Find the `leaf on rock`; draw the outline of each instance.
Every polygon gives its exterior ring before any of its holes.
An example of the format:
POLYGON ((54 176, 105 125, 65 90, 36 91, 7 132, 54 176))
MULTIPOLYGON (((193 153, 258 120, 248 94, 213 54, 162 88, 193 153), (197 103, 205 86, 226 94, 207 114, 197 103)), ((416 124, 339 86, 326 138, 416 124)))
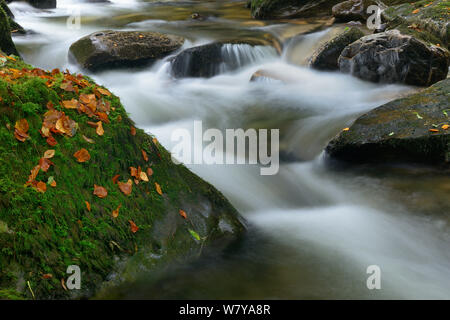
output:
POLYGON ((82 163, 87 161, 90 160, 90 155, 88 151, 84 148, 83 148, 75 152, 73 156, 77 159, 78 162, 82 163))
POLYGON ((201 239, 197 232, 193 231, 195 230, 189 229, 188 230, 191 235, 195 240, 200 241, 201 239))
POLYGON ((155 182, 155 187, 158 194, 162 195, 163 194, 161 188, 159 184, 155 182))
POLYGON ((55 150, 51 149, 47 150, 44 153, 44 158, 49 159, 53 158, 55 154, 55 150))
POLYGON ((119 188, 122 192, 123 193, 128 196, 129 195, 130 195, 132 191, 132 187, 133 183, 131 179, 129 179, 126 183, 118 181, 118 184, 119 188))
POLYGON ((185 211, 181 209, 180 208, 179 213, 184 219, 187 219, 187 215, 185 211))
POLYGON ((139 227, 131 220, 129 220, 131 232, 136 233, 139 229, 139 227))
POLYGON ((93 194, 99 197, 100 198, 105 198, 107 195, 108 194, 106 188, 102 187, 103 186, 99 186, 95 184, 94 185, 94 190, 93 194))

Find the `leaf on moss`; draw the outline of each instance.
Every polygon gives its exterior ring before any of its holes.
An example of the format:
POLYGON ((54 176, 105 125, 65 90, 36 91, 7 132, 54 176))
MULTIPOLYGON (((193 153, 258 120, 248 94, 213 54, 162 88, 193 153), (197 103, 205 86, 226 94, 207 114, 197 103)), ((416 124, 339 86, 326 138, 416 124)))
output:
POLYGON ((162 190, 159 184, 155 182, 155 187, 158 194, 162 195, 162 193, 163 195, 162 190))
POLYGON ((86 207, 89 212, 91 211, 91 204, 87 201, 85 201, 85 203, 86 207))
POLYGON ((144 160, 147 162, 149 161, 149 159, 147 153, 143 150, 141 150, 142 155, 144 160))
POLYGON ((136 128, 133 126, 130 127, 130 132, 132 136, 135 136, 136 134, 136 128))
POLYGON ((150 167, 148 168, 147 169, 147 176, 152 176, 153 175, 153 171, 150 167))
POLYGON ((51 149, 47 150, 44 153, 44 158, 49 159, 53 158, 55 154, 55 150, 51 149))
POLYGON ((181 209, 180 208, 179 213, 181 216, 182 217, 185 219, 187 219, 187 215, 185 211, 181 209))
POLYGON ((77 159, 77 161, 81 163, 89 161, 91 157, 90 156, 89 151, 84 148, 83 148, 75 152, 73 156, 77 159))
POLYGON ((136 233, 139 229, 139 227, 131 220, 129 220, 131 232, 136 233))
POLYGON ((114 211, 113 209, 112 216, 113 218, 117 218, 119 214, 119 211, 121 207, 121 204, 119 204, 119 205, 114 211))
POLYGON ((91 144, 95 144, 95 141, 93 139, 89 138, 84 135, 82 135, 82 138, 87 142, 91 144))
POLYGON ((108 194, 106 188, 102 187, 103 186, 99 186, 95 184, 94 185, 94 190, 93 194, 99 197, 100 198, 105 198, 107 195, 108 194))
POLYGON ((69 109, 77 109, 79 104, 77 100, 76 99, 72 99, 70 100, 62 101, 62 103, 64 107, 64 108, 69 109))
POLYGON ((131 194, 132 190, 132 185, 133 183, 131 179, 129 179, 126 183, 118 181, 118 185, 121 192, 128 196, 129 195, 131 194))
POLYGON ((120 176, 120 174, 115 175, 112 179, 113 183, 116 184, 117 184, 118 179, 120 176))

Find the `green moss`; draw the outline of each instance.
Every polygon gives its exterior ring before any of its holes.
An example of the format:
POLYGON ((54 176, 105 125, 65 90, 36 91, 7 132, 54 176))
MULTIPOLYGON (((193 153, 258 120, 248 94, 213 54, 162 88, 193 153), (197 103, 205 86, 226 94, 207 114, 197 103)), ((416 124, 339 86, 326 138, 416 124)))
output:
POLYGON ((11 32, 9 20, 10 20, 8 16, 4 10, 0 2, 0 51, 2 51, 8 54, 11 54, 18 55, 17 49, 16 48, 11 38, 11 32))
MULTIPOLYGON (((0 77, 0 140, 0 219, 10 232, 0 232, 0 289, 16 288, 19 277, 10 275, 11 270, 16 270, 28 282, 37 298, 65 298, 77 295, 91 296, 116 267, 115 256, 128 257, 143 249, 167 257, 188 255, 190 251, 203 245, 191 237, 189 229, 194 229, 208 243, 233 236, 219 231, 218 224, 221 219, 226 219, 237 233, 243 230, 236 211, 216 189, 193 174, 183 166, 173 164, 169 153, 157 142, 143 131, 138 129, 134 137, 129 131, 133 124, 117 97, 113 95, 102 98, 111 104, 110 123, 104 125, 105 134, 101 137, 86 123, 93 120, 86 115, 61 107, 61 101, 76 98, 78 94, 63 91, 60 87, 63 75, 58 73, 52 87, 47 86, 47 80, 34 76, 25 76, 13 81, 0 77), (59 144, 51 148, 39 133, 48 101, 79 124, 77 133, 72 137, 54 135, 59 144), (48 185, 46 193, 40 193, 25 184, 31 171, 47 149, 55 149, 54 164, 47 172, 40 171, 35 180, 48 182, 54 179, 58 185, 54 188, 48 185), (130 166, 146 168, 150 166, 154 172, 149 181, 133 185, 132 194, 126 197, 112 180, 115 175, 120 174, 119 182, 130 179, 130 166), (61 285, 61 279, 66 278, 66 267, 72 264, 80 265, 83 283, 81 292, 66 292, 61 285), (30 139, 24 142, 17 141, 14 136, 14 123, 25 117, 29 124, 30 139), (89 151, 91 158, 88 162, 78 163, 72 154, 84 147, 89 151), (108 191, 108 197, 101 199, 93 195, 94 184, 105 187, 108 191), (141 228, 134 234, 130 230, 129 220, 133 221, 141 228), (185 220, 178 214, 179 208, 188 212, 189 220, 185 220), (155 182, 159 183, 163 191, 163 196, 156 193, 155 182), (148 163, 143 158, 140 150, 145 150, 150 158, 148 163), (111 214, 121 204, 118 218, 113 218, 111 214), (83 135, 94 140, 94 144, 87 143, 83 135), (87 210, 85 200, 91 204, 91 211, 87 210), (52 274, 52 278, 44 279, 43 274, 52 274), (209 208, 210 212, 205 212, 205 207, 209 208)), ((1 70, 31 68, 20 61, 9 61, 1 70)), ((86 77, 90 84, 80 92, 91 93, 98 86, 86 77)), ((29 290, 24 289, 19 293, 31 299, 29 290)))

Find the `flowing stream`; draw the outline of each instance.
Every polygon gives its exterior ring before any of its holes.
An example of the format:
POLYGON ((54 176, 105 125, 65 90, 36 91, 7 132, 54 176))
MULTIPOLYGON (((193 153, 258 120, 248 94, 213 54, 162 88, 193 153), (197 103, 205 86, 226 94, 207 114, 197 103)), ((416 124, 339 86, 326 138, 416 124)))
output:
POLYGON ((58 9, 42 11, 16 1, 10 5, 19 24, 35 33, 13 38, 26 62, 46 69, 59 68, 79 72, 78 67, 68 62, 67 53, 71 43, 92 32, 108 29, 158 31, 180 35, 187 39, 182 49, 224 39, 257 40, 268 46, 231 45, 224 47, 223 54, 241 66, 236 70, 229 70, 226 65, 220 66, 220 75, 207 79, 202 78, 174 80, 169 74, 170 63, 164 59, 147 68, 102 72, 90 76, 117 94, 138 126, 155 135, 166 148, 172 149, 171 133, 178 128, 192 129, 194 120, 203 120, 203 128, 280 128, 281 148, 291 161, 281 163, 279 174, 261 177, 258 165, 188 165, 189 168, 221 190, 248 221, 249 230, 241 241, 224 252, 206 255, 192 263, 175 266, 155 275, 143 268, 136 281, 124 284, 108 293, 108 297, 122 298, 255 299, 348 299, 352 298, 375 299, 401 298, 450 299, 450 199, 450 176, 426 167, 407 165, 388 165, 335 168, 324 163, 323 150, 329 140, 364 112, 415 89, 405 86, 371 84, 344 74, 312 71, 303 64, 319 43, 339 29, 320 20, 254 21, 243 1, 217 0, 159 1, 113 0, 109 3, 89 3, 73 0, 58 0, 58 9), (366 268, 375 264, 381 268, 381 290, 368 290, 366 268), (81 12, 81 29, 68 28, 66 22, 69 14, 81 12), (258 69, 281 80, 248 81, 258 69), (191 20, 192 13, 198 13, 205 19, 191 20))

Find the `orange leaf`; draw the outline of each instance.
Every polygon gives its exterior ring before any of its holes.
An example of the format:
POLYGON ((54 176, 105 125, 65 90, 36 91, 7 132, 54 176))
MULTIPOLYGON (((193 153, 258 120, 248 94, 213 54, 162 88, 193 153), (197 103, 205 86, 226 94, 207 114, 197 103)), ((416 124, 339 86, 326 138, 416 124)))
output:
POLYGON ((36 187, 35 187, 38 192, 45 193, 47 188, 46 184, 44 182, 40 181, 38 183, 37 181, 36 187))
POLYGON ((440 131, 437 129, 429 129, 429 131, 434 133, 438 133, 440 131))
POLYGON ((158 194, 162 195, 163 194, 161 188, 159 184, 155 182, 155 187, 158 194))
POLYGON ((104 130, 102 124, 102 122, 100 121, 98 122, 97 123, 96 133, 100 136, 102 136, 104 134, 104 130))
POLYGON ((147 176, 152 176, 153 174, 153 170, 149 167, 147 170, 147 176))
POLYGON ((15 129, 14 134, 15 138, 19 141, 24 142, 30 137, 25 133, 22 133, 24 132, 17 130, 19 129, 15 129))
POLYGON ((45 274, 41 277, 44 279, 51 279, 53 277, 52 274, 45 274))
POLYGON ((185 219, 187 219, 187 215, 185 211, 180 209, 179 212, 180 215, 185 219))
POLYGON ((415 9, 415 10, 411 12, 414 14, 416 14, 420 12, 420 9, 415 9))
POLYGON ((88 211, 90 212, 91 210, 91 206, 89 202, 87 201, 85 201, 86 206, 88 211))
POLYGON ((55 180, 53 180, 50 184, 50 186, 54 188, 54 186, 55 188, 57 184, 55 180))
POLYGON ((74 157, 78 160, 77 161, 81 163, 90 160, 90 155, 88 151, 84 148, 83 148, 78 151, 74 153, 74 157))
POLYGON ((446 124, 447 125, 443 125, 442 128, 444 130, 450 129, 449 128, 450 126, 446 124))
POLYGON ((144 160, 145 160, 147 163, 149 159, 146 152, 143 150, 141 150, 142 155, 144 160))
POLYGON ((142 181, 148 182, 149 180, 147 174, 144 172, 140 172, 139 177, 142 181))
POLYGON ((138 170, 134 167, 130 167, 130 174, 132 177, 139 178, 138 174, 138 170))
POLYGON ((99 197, 100 198, 105 198, 107 195, 108 194, 106 189, 104 187, 100 186, 98 186, 94 184, 94 190, 93 194, 99 197))
POLYGON ((55 154, 55 150, 50 149, 50 150, 45 151, 44 154, 44 158, 49 159, 53 158, 55 154))
POLYGON ((119 181, 118 184, 120 190, 126 195, 130 195, 132 191, 132 180, 130 179, 125 183, 119 181))
POLYGON ((26 119, 20 119, 22 120, 18 120, 15 124, 15 129, 16 129, 22 133, 27 133, 29 129, 29 125, 26 119))
POLYGON ((52 137, 51 136, 46 139, 47 144, 50 144, 48 145, 53 146, 57 145, 57 141, 52 137))
POLYGON ((62 101, 63 106, 68 109, 77 109, 78 107, 78 101, 75 99, 73 99, 69 101, 62 101))
POLYGON ((50 160, 46 158, 40 158, 39 163, 39 165, 42 171, 47 172, 51 165, 53 165, 53 162, 50 160))
POLYGON ((131 231, 131 232, 136 233, 139 229, 139 227, 131 220, 129 220, 131 231))
POLYGON ((120 176, 118 173, 117 175, 115 175, 112 179, 113 183, 116 184, 117 184, 117 181, 120 176))
POLYGON ((110 94, 109 90, 98 87, 96 88, 98 92, 102 94, 102 95, 111 96, 111 92, 110 94))
POLYGON ((30 172, 30 177, 29 175, 27 183, 32 183, 35 179, 39 172, 41 167, 42 166, 38 165, 34 167, 30 172))
POLYGON ((132 127, 131 125, 130 130, 131 135, 135 136, 136 134, 136 129, 133 125, 132 127))
POLYGON ((119 209, 121 208, 121 204, 119 204, 120 205, 116 208, 118 209, 113 210, 112 215, 113 218, 117 218, 119 214, 119 209))

